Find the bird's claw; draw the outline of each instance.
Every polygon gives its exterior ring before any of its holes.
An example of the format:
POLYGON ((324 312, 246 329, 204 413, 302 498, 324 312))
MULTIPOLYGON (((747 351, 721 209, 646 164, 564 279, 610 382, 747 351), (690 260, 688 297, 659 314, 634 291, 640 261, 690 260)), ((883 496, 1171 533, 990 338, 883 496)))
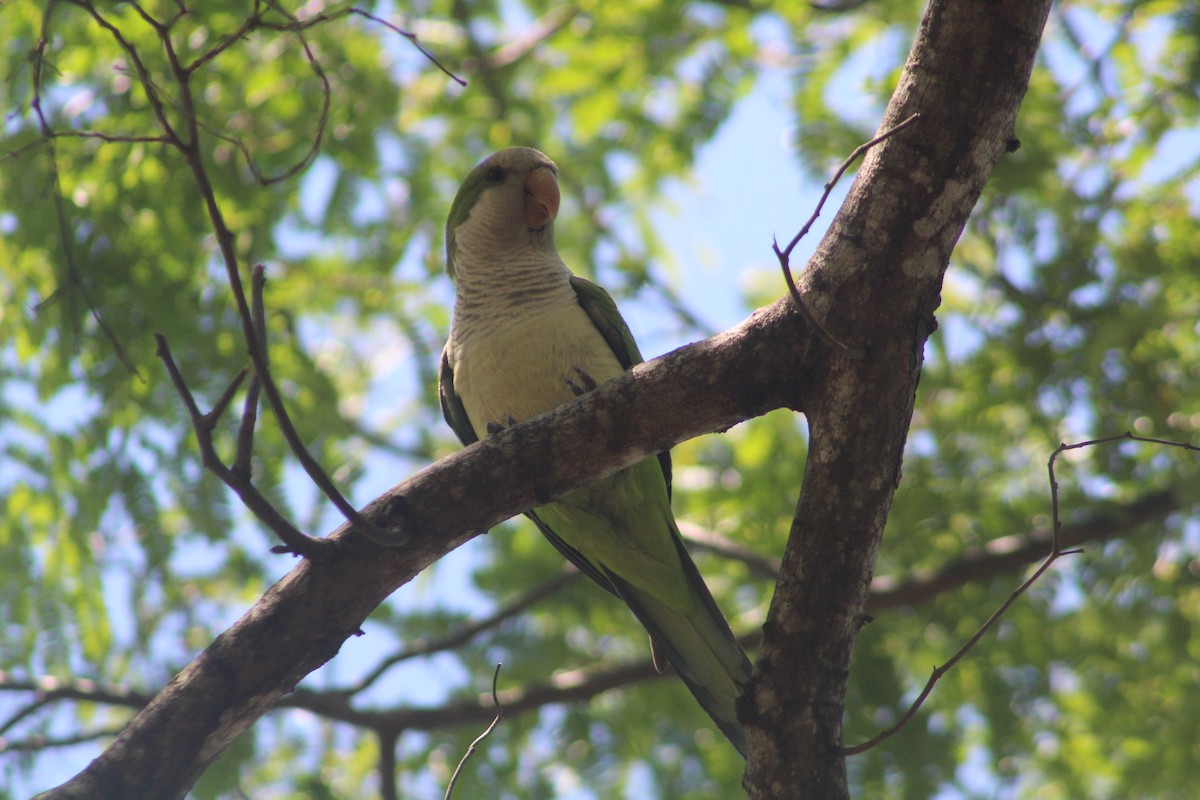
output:
POLYGON ((500 433, 507 428, 516 425, 518 421, 510 414, 508 414, 506 423, 502 424, 497 422, 492 421, 487 423, 486 429, 487 435, 495 435, 500 433))
POLYGON ((588 373, 579 366, 573 368, 579 379, 578 384, 570 377, 565 379, 568 386, 577 397, 596 388, 598 384, 588 373))

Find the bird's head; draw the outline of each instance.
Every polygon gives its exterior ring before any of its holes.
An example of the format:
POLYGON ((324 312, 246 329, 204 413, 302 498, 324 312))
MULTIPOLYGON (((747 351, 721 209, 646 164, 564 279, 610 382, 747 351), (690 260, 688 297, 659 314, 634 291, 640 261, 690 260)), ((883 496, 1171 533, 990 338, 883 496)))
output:
POLYGON ((461 186, 453 202, 446 226, 447 271, 455 278, 458 244, 471 237, 490 249, 501 249, 529 247, 554 251, 553 223, 558 211, 560 200, 556 165, 546 155, 532 148, 511 147, 492 154, 475 167, 461 186))

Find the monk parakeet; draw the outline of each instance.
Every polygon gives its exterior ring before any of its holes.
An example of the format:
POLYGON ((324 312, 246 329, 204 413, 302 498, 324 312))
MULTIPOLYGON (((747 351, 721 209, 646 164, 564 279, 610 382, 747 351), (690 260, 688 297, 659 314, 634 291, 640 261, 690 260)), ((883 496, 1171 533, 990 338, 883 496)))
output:
MULTIPOLYGON (((481 162, 469 175, 455 196, 446 227, 447 270, 455 283, 456 298, 450 335, 441 357, 439 391, 444 417, 464 444, 543 413, 616 376, 642 360, 635 341, 610 296, 602 288, 571 273, 556 251, 553 228, 560 201, 556 165, 538 150, 516 147, 499 151, 481 162)), ((670 508, 670 459, 665 452, 527 513, 552 544, 582 571, 625 602, 649 633, 657 667, 663 654, 727 738, 745 756, 745 736, 735 714, 735 702, 751 676, 749 662, 684 547, 670 508)))

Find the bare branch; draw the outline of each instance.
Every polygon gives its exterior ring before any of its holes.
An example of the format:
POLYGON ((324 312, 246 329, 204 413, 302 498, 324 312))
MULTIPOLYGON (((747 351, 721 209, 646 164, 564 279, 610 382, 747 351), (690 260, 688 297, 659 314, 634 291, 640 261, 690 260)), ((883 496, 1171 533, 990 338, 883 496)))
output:
MULTIPOLYGON (((913 607, 973 582, 996 578, 1043 559, 1053 549, 1053 536, 1049 530, 1036 530, 1026 534, 999 537, 980 547, 971 549, 933 569, 915 571, 902 580, 899 576, 879 576, 874 579, 866 608, 869 614, 894 608, 913 607)), ((1149 495, 1130 503, 1108 508, 1102 512, 1063 526, 1060 531, 1060 542, 1065 548, 1127 537, 1133 527, 1161 521, 1180 507, 1170 491, 1149 495)))
POLYGON ((203 465, 231 489, 254 515, 278 535, 290 552, 325 561, 332 553, 333 543, 307 536, 301 532, 254 486, 248 473, 229 469, 217 454, 212 434, 220 414, 228 404, 246 372, 244 370, 228 388, 213 411, 206 414, 200 412, 193 396, 170 353, 166 339, 162 334, 156 333, 157 351, 167 370, 170 378, 189 413, 200 450, 203 465))
POLYGON ((503 706, 506 715, 512 716, 537 710, 549 705, 585 702, 603 693, 639 682, 661 680, 673 674, 673 670, 658 673, 651 660, 647 659, 617 664, 603 668, 570 670, 557 673, 547 681, 497 692, 495 702, 485 695, 474 699, 458 701, 437 707, 384 710, 361 710, 353 708, 344 696, 313 692, 302 688, 281 700, 277 707, 303 709, 330 719, 356 725, 379 732, 427 731, 474 724, 484 724, 494 718, 496 702, 503 706))
POLYGON ((1139 441, 1200 452, 1200 448, 1184 442, 1139 436, 1127 433, 1070 444, 1061 443, 1053 452, 1047 462, 1049 487, 1051 492, 1052 520, 1051 549, 1045 560, 1030 577, 1014 590, 983 624, 943 665, 935 667, 919 695, 895 723, 865 742, 841 750, 846 755, 860 754, 879 744, 903 728, 913 717, 929 696, 937 682, 955 666, 983 637, 1019 598, 1023 594, 1046 573, 1061 556, 1083 553, 1082 548, 1064 549, 1061 535, 1062 527, 1059 504, 1058 485, 1055 473, 1055 461, 1065 451, 1125 441, 1139 441))
POLYGON ((466 763, 474 753, 479 745, 495 728, 503 718, 503 708, 497 696, 497 687, 498 677, 502 664, 497 662, 493 676, 491 695, 496 712, 494 719, 487 727, 470 745, 457 766, 449 782, 444 796, 446 800, 451 800, 454 788, 466 763))
POLYGON ((464 88, 468 85, 466 81, 460 78, 442 64, 420 41, 416 35, 361 9, 356 7, 349 9, 348 13, 353 13, 380 24, 409 40, 421 53, 451 79, 464 88))
POLYGON ((1139 436, 1127 431, 1122 434, 1084 441, 1071 444, 1061 443, 1051 455, 1047 462, 1048 478, 1051 492, 1053 527, 1053 546, 1056 552, 1061 548, 1060 534, 1061 528, 1059 513, 1059 488, 1055 475, 1055 464, 1059 456, 1065 451, 1125 441, 1131 441, 1154 444, 1196 452, 1200 452, 1200 447, 1184 442, 1159 438, 1139 436))
POLYGON ((88 731, 83 731, 75 735, 60 737, 53 737, 38 735, 16 740, 0 739, 0 753, 35 752, 78 745, 104 739, 110 739, 116 737, 121 731, 124 725, 120 725, 88 731))
POLYGON ((518 36, 495 50, 487 59, 487 66, 491 69, 500 69, 511 65, 523 58, 577 17, 582 11, 576 4, 567 3, 549 9, 543 16, 536 20, 518 36))
MULTIPOLYGON (((46 48, 49 38, 49 26, 53 4, 49 4, 44 12, 42 33, 32 57, 32 90, 31 107, 37 117, 40 130, 45 141, 48 155, 50 190, 54 205, 59 240, 63 253, 69 285, 78 290, 91 315, 113 348, 114 354, 128 372, 144 382, 144 378, 126 353, 123 346, 100 313, 82 276, 75 258, 72 235, 63 199, 53 129, 46 117, 41 104, 42 80, 46 48)), ((49 300, 38 303, 37 309, 42 308, 49 300)))
MULTIPOLYGON (((0 672, 0 691, 29 693, 33 695, 33 699, 19 708, 0 724, 0 735, 4 734, 30 715, 58 701, 69 700, 136 709, 142 708, 150 699, 150 695, 123 687, 102 684, 88 679, 64 680, 47 676, 34 680, 16 680, 4 672, 0 672)), ((0 752, 4 749, 4 739, 0 738, 0 752)))
MULTIPOLYGON (((251 467, 254 433, 257 420, 261 386, 256 373, 252 378, 243 402, 243 410, 238 432, 236 453, 232 469, 248 478, 251 474, 251 467)), ((266 346, 266 320, 264 294, 266 277, 264 265, 258 264, 253 268, 251 290, 252 294, 251 309, 253 326, 257 334, 256 343, 269 363, 269 352, 266 346)))
POLYGON ((761 554, 744 544, 730 539, 694 523, 684 520, 677 520, 677 525, 684 540, 697 549, 706 551, 722 557, 734 560, 746 565, 752 573, 759 577, 774 581, 779 577, 780 564, 778 558, 761 554))
POLYGON ((429 639, 419 639, 410 643, 400 652, 385 659, 351 688, 341 691, 347 694, 356 694, 368 688, 381 678, 390 668, 412 658, 428 656, 460 647, 472 641, 481 634, 493 629, 557 593, 580 574, 574 567, 570 567, 553 578, 537 586, 510 602, 503 605, 493 614, 485 618, 462 626, 442 636, 429 639))
MULTIPOLYGON (((85 9, 101 27, 111 35, 125 53, 134 66, 139 83, 145 93, 159 126, 163 131, 169 143, 181 148, 188 144, 195 145, 194 139, 185 143, 168 117, 166 104, 160 96, 158 88, 145 64, 142 60, 139 51, 127 40, 119 29, 98 12, 90 0, 71 0, 77 5, 85 9)), ((152 23, 160 33, 160 38, 170 43, 169 37, 157 23, 152 23)))
MULTIPOLYGON (((105 333, 121 361, 132 372, 139 375, 99 313, 76 269, 58 179, 53 139, 62 134, 111 142, 158 141, 176 148, 186 159, 205 204, 239 313, 256 380, 246 399, 256 407, 258 393, 263 393, 291 450, 312 481, 355 527, 374 540, 391 545, 403 544, 406 534, 399 531, 384 531, 371 526, 349 503, 305 447, 288 414, 267 365, 266 349, 255 332, 254 318, 243 288, 233 234, 224 220, 201 155, 200 134, 202 130, 235 145, 258 180, 265 184, 288 179, 305 169, 319 152, 326 127, 331 98, 330 82, 304 35, 304 30, 318 23, 356 12, 407 37, 440 68, 441 64, 422 47, 416 37, 366 12, 351 8, 330 17, 315 17, 303 22, 273 2, 269 6, 289 20, 285 23, 270 23, 263 18, 262 6, 256 3, 254 13, 229 35, 195 61, 185 65, 180 59, 171 36, 171 26, 186 12, 182 5, 168 22, 159 21, 137 3, 132 5, 144 22, 154 30, 164 50, 179 94, 178 101, 181 129, 171 123, 163 97, 137 49, 89 0, 74 0, 119 44, 131 63, 163 134, 152 136, 107 134, 91 130, 61 134, 52 130, 41 108, 41 79, 44 50, 49 39, 50 5, 43 21, 43 36, 34 55, 34 89, 32 105, 48 145, 59 227, 71 283, 78 287, 94 318, 105 333), (190 82, 195 71, 251 31, 259 28, 290 32, 299 38, 307 61, 322 85, 322 105, 312 143, 303 157, 280 175, 267 177, 260 172, 244 142, 212 130, 197 115, 190 82)), ((235 470, 248 475, 249 451, 242 446, 234 462, 235 470)), ((248 442, 256 416, 244 414, 241 441, 248 442)))
MULTIPOLYGON (((289 416, 268 366, 265 349, 259 346, 260 334, 255 330, 254 319, 243 287, 233 233, 226 223, 201 154, 199 133, 200 127, 190 83, 191 74, 179 59, 168 29, 159 26, 157 30, 180 94, 183 122, 187 135, 176 143, 191 171, 198 190, 204 201, 210 224, 214 232, 238 310, 248 351, 262 391, 266 397, 282 433, 293 453, 311 480, 357 530, 373 539, 395 544, 403 543, 404 533, 382 531, 368 523, 344 497, 305 446, 289 416)), ((292 536, 291 542, 285 539, 285 547, 305 541, 292 536)), ((306 538, 310 544, 300 546, 312 549, 311 540, 306 538)))
POLYGON ((919 695, 895 723, 867 741, 857 745, 842 748, 843 755, 854 755, 867 751, 889 738, 905 726, 915 715, 932 691, 937 682, 957 664, 999 620, 1024 592, 1041 578, 1060 556, 1068 554, 1055 549, 1031 576, 1012 592, 1009 596, 965 643, 942 666, 935 666, 929 678, 919 695))
MULTIPOLYGON (((319 154, 327 127, 332 93, 330 82, 323 67, 313 52, 304 34, 304 28, 292 14, 271 0, 266 0, 276 11, 290 20, 292 25, 278 29, 292 31, 301 44, 306 60, 314 74, 321 83, 322 103, 316 126, 316 131, 312 138, 309 148, 300 160, 279 174, 268 178, 262 175, 255 167, 247 149, 238 142, 257 179, 265 186, 291 179, 308 168, 319 154)), ((259 21, 263 27, 272 27, 263 22, 259 21)))

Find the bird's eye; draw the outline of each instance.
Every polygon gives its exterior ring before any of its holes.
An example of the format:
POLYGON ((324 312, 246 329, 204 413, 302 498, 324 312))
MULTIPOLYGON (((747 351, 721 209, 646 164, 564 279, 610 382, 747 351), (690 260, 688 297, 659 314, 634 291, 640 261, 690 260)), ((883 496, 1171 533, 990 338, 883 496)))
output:
POLYGON ((502 167, 494 166, 489 168, 485 174, 486 180, 491 183, 500 183, 505 179, 506 173, 502 167))

